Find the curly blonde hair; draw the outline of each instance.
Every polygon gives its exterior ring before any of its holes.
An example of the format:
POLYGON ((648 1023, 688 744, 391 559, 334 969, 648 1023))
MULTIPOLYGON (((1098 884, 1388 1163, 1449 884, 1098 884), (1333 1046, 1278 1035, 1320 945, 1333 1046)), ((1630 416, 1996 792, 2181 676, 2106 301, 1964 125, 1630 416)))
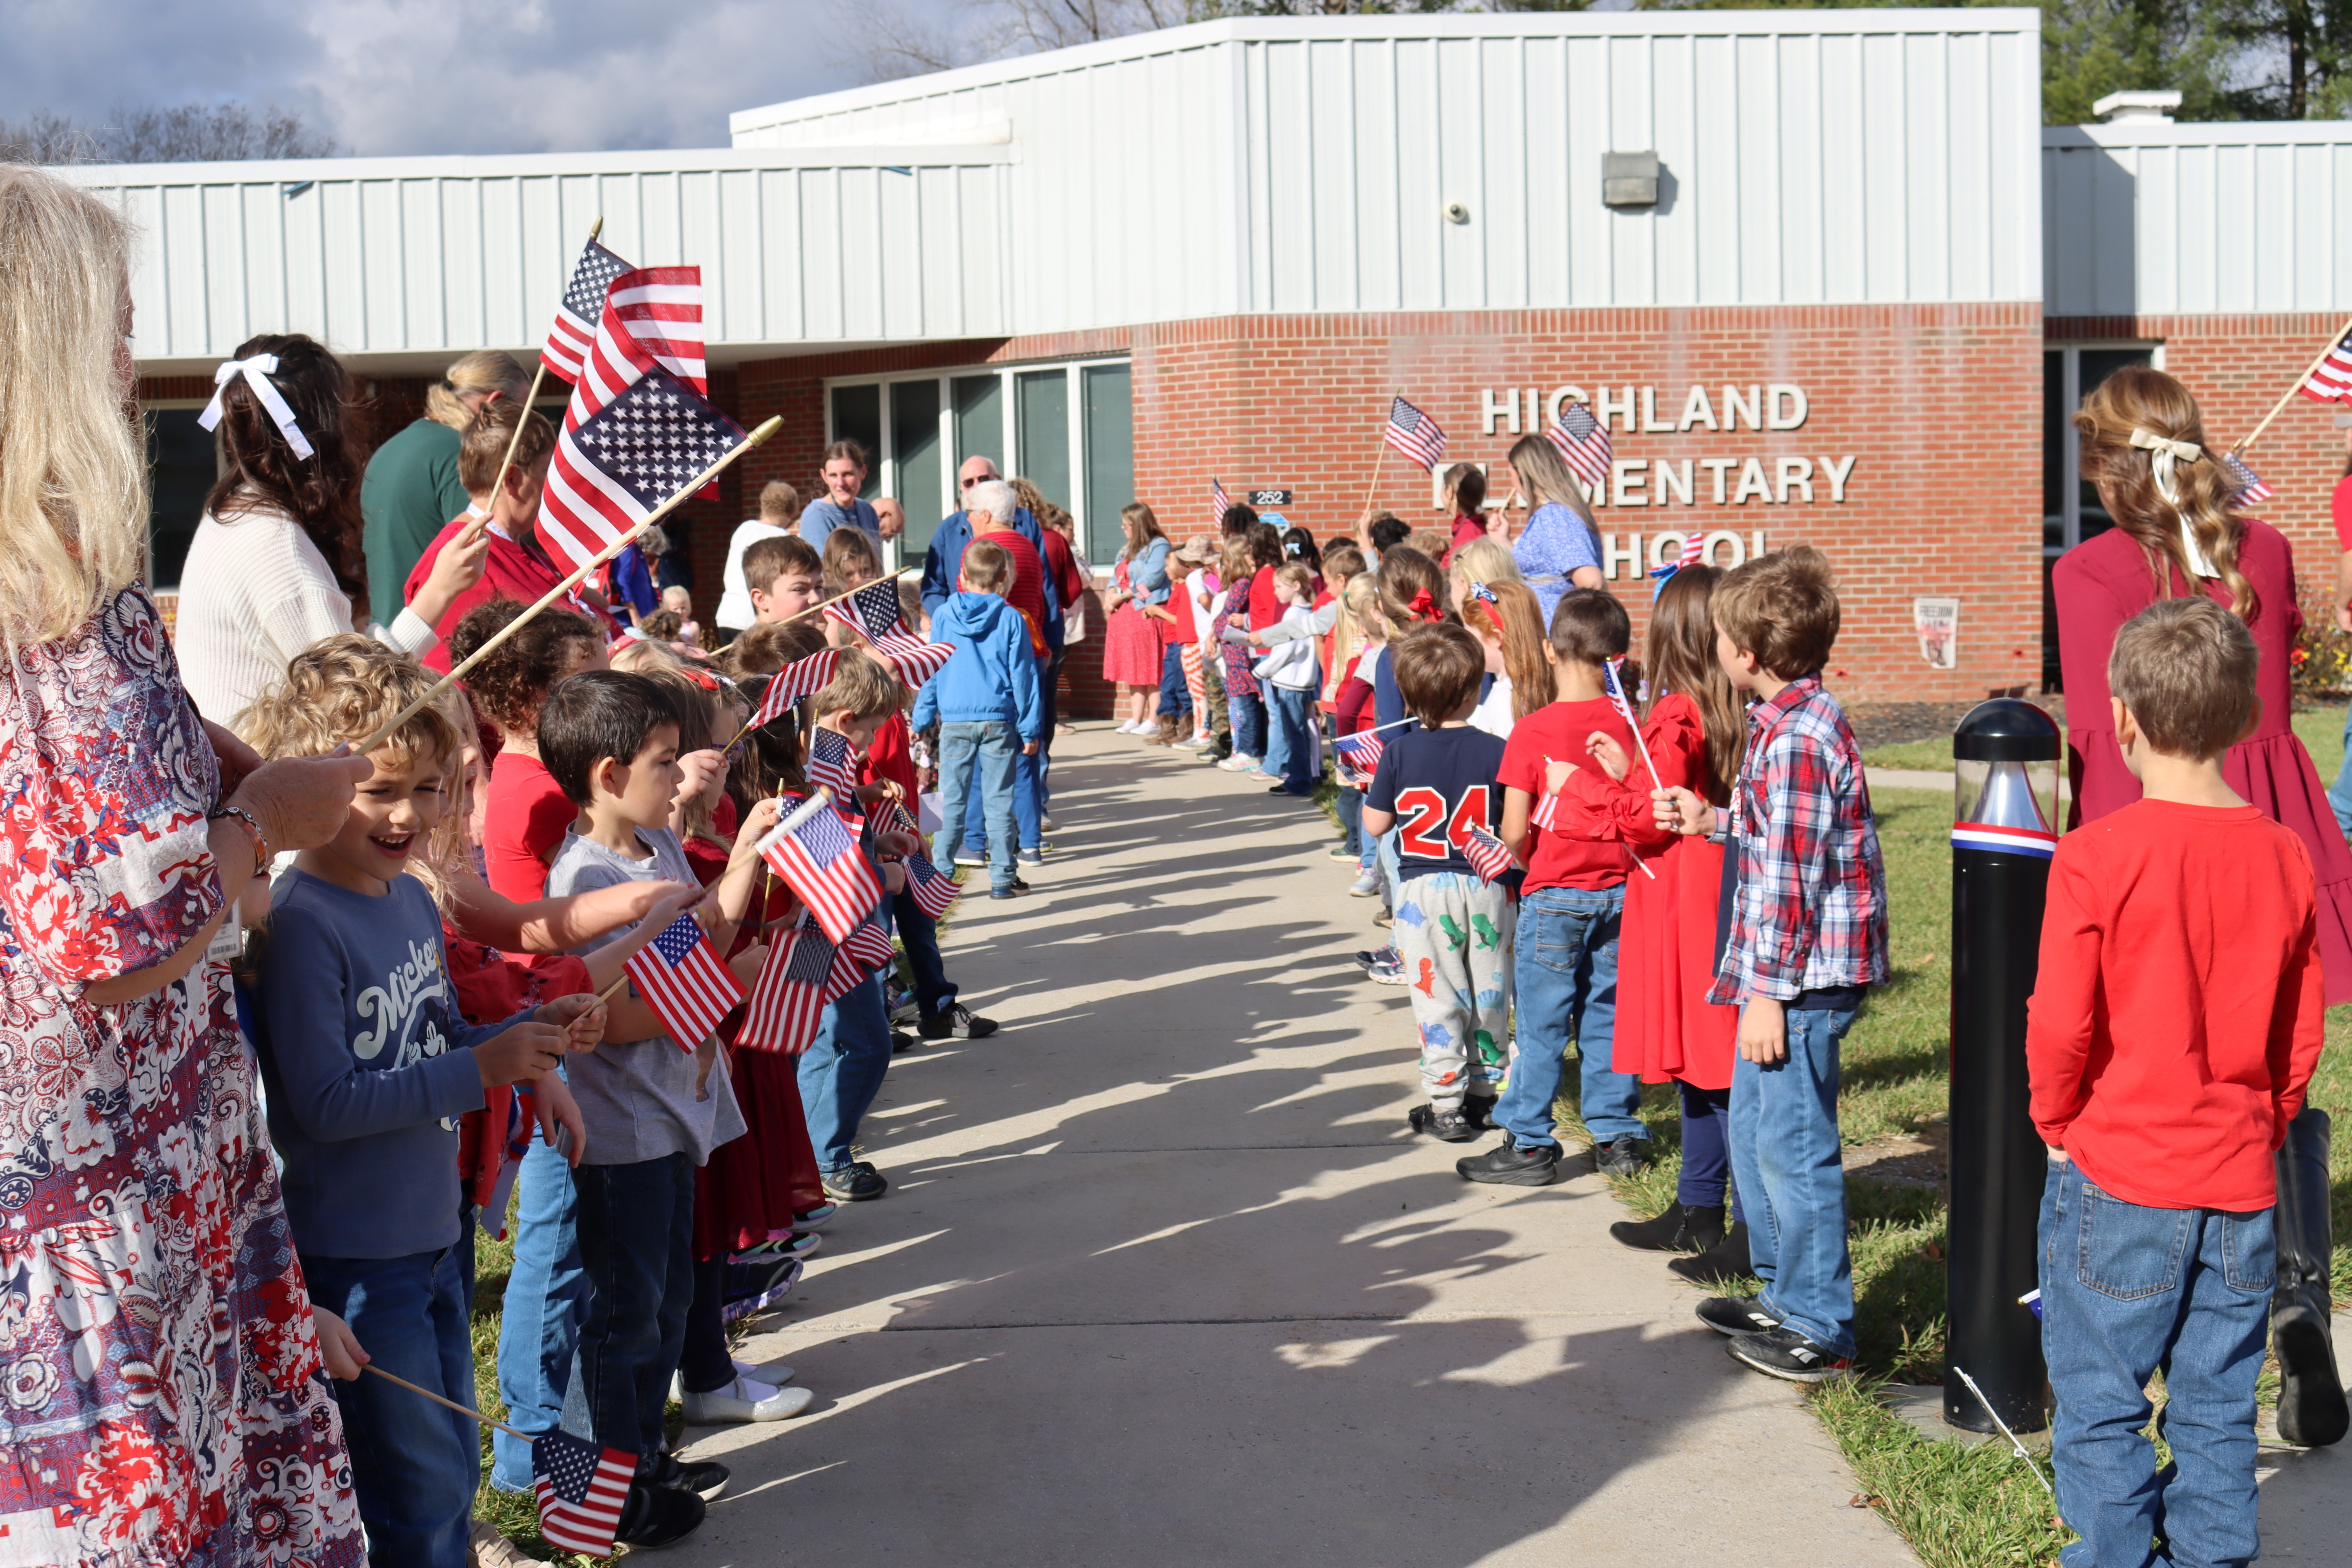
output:
MULTIPOLYGON (((318 756, 364 738, 431 690, 436 678, 412 658, 359 634, 337 634, 315 643, 291 659, 285 679, 270 686, 235 721, 236 732, 266 759, 318 756)), ((402 763, 429 751, 452 767, 459 762, 465 726, 452 715, 455 690, 412 714, 378 749, 402 763)))

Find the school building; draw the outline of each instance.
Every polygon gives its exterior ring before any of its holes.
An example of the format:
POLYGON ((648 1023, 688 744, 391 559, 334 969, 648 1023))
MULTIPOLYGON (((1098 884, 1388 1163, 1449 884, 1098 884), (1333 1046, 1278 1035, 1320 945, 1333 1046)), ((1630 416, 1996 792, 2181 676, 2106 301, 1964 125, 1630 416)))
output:
MULTIPOLYGON (((1440 421, 1455 458, 1492 463, 1572 396, 1612 422, 1616 468, 1593 500, 1612 579, 1640 616, 1649 567, 1697 531, 1718 563, 1803 540, 1834 558, 1847 610, 1831 680, 1849 700, 1964 700, 2055 681, 2044 601, 2048 562, 2105 522, 2076 472, 2068 410, 2116 365, 2151 360, 2189 382, 2218 445, 2239 442, 2352 312, 2352 121, 2175 124, 2158 103, 2126 102, 2099 125, 2041 125, 2038 10, 1980 8, 1432 16, 1219 21, 740 111, 724 150, 68 169, 142 227, 136 344, 157 468, 153 579, 168 589, 215 467, 195 421, 216 364, 251 332, 307 331, 346 356, 395 429, 449 358, 483 345, 534 353, 591 222, 630 261, 702 268, 714 400, 748 425, 781 414, 784 429, 694 510, 688 549, 707 612, 726 535, 772 478, 813 492, 820 449, 847 435, 878 454, 871 488, 903 500, 913 550, 950 510, 957 461, 985 453, 1072 510, 1097 569, 1117 552, 1120 506, 1142 499, 1178 538, 1207 528, 1212 479, 1329 537, 1370 502, 1433 521, 1432 481, 1379 444, 1390 396, 1400 392, 1440 421)), ((2330 408, 2297 397, 2250 454, 2277 498, 2261 510, 2296 543, 2307 607, 2327 594, 2337 555, 2326 504, 2344 454, 2330 408)), ((1073 662, 1079 710, 1104 694, 1084 673, 1098 633, 1073 662)))

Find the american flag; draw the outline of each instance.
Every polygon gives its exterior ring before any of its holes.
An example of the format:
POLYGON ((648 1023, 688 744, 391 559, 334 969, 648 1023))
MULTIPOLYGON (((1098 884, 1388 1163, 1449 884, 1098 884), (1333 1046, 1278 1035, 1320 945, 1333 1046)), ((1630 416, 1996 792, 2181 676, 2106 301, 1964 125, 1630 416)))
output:
POLYGON ((919 689, 938 671, 954 652, 952 644, 927 643, 905 630, 896 579, 884 579, 866 584, 823 607, 822 614, 860 634, 908 687, 919 689))
POLYGON ((1585 487, 1588 494, 1598 492, 1605 484, 1611 470, 1612 449, 1608 426, 1597 420, 1582 403, 1567 403, 1556 422, 1546 433, 1585 487))
POLYGON ((744 997, 744 990, 719 956, 691 912, 682 915, 626 961, 625 969, 679 1048, 691 1052, 744 997))
POLYGON ((795 1054, 804 1051, 818 1032, 835 952, 835 943, 805 913, 783 942, 772 947, 753 988, 747 1015, 737 1038, 737 1045, 795 1054))
POLYGON ((1634 712, 1622 681, 1622 658, 1612 658, 1604 661, 1604 687, 1613 706, 1633 736, 1643 763, 1651 774, 1653 784, 1663 788, 1647 752, 1640 721, 1634 712))
POLYGON ((2348 331, 2332 348, 2299 388, 2305 396, 2320 401, 2352 400, 2352 331, 2348 331))
POLYGON ((747 437, 740 426, 666 371, 656 366, 580 424, 561 431, 545 488, 540 529, 541 538, 562 557, 566 571, 577 570, 626 541, 659 507, 747 437))
POLYGON ((759 850, 835 942, 845 941, 880 900, 882 883, 835 810, 817 809, 802 816, 797 810, 760 841, 759 850))
POLYGON ((561 301, 541 356, 546 367, 567 382, 577 381, 584 357, 591 352, 608 291, 614 279, 632 270, 629 264, 591 238, 585 246, 561 301))
MULTIPOLYGON (((1530 816, 1531 825, 1547 831, 1553 831, 1559 797, 1556 791, 1539 795, 1534 803, 1530 816)), ((1547 757, 1547 768, 1549 761, 1547 757)))
POLYGON ((1445 434, 1433 419, 1400 396, 1394 396, 1383 434, 1384 443, 1426 470, 1432 470, 1444 456, 1447 442, 1445 434))
POLYGON ((1334 744, 1335 755, 1347 769, 1358 778, 1368 781, 1372 778, 1384 750, 1384 742, 1378 734, 1367 731, 1339 738, 1334 744))
POLYGON ((1212 509, 1211 530, 1213 533, 1221 533, 1225 512, 1230 509, 1231 503, 1230 498, 1220 479, 1213 478, 1212 486, 1212 509))
POLYGON ((902 683, 910 689, 919 689, 943 668, 955 651, 954 644, 926 642, 902 633, 876 647, 877 655, 896 672, 902 683))
MULTIPOLYGON (((960 894, 960 888, 950 877, 940 871, 919 847, 906 856, 903 863, 908 874, 909 892, 920 908, 934 920, 940 918, 960 894)), ((919 844, 922 837, 919 825, 901 804, 893 803, 891 825, 896 830, 913 835, 919 844)))
POLYGON ((2222 454, 2221 460, 2235 487, 2234 502, 2241 505, 2253 505, 2273 498, 2275 492, 2234 452, 2222 454))
POLYGON ((1483 825, 1471 827, 1459 847, 1462 853, 1483 881, 1492 883, 1517 868, 1517 862, 1501 840, 1483 825))
POLYGON ((699 395, 708 391, 699 268, 631 268, 612 279, 591 344, 583 356, 563 422, 566 430, 578 426, 656 365, 676 376, 699 395))
POLYGON ((820 726, 813 731, 804 773, 811 785, 822 785, 833 792, 836 808, 845 811, 856 809, 849 798, 858 786, 857 771, 848 739, 838 731, 820 726))
POLYGON ((858 926, 836 949, 825 987, 825 999, 829 1004, 892 960, 894 954, 891 938, 879 922, 869 920, 858 926))
POLYGON ((840 650, 827 649, 800 659, 772 677, 756 710, 745 728, 759 729, 785 714, 795 701, 820 691, 831 683, 840 657, 840 650))
POLYGON ((558 1430, 533 1439, 531 1452, 541 1536, 549 1544, 587 1556, 602 1558, 613 1554, 618 1523, 636 1465, 636 1457, 620 1450, 604 1448, 558 1430))

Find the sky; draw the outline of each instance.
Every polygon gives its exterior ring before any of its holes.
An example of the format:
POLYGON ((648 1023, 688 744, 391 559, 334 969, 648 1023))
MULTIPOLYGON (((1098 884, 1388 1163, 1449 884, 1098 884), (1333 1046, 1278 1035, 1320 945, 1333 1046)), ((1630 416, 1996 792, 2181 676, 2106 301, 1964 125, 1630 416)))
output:
MULTIPOLYGON (((835 0, 0 0, 0 119, 16 121, 42 108, 100 122, 110 108, 229 100, 296 110, 358 155, 481 153, 728 145, 729 112, 858 84, 862 74, 826 44, 835 0)), ((924 21, 953 10, 957 0, 910 0, 900 8, 924 21)))

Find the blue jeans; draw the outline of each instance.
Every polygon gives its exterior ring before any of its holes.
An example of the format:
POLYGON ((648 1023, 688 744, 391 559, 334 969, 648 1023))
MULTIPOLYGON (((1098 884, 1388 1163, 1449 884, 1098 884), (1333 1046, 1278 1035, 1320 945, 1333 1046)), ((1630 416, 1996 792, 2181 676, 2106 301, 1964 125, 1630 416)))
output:
POLYGON ((1312 790, 1311 766, 1315 756, 1311 730, 1314 691, 1269 685, 1265 690, 1269 736, 1265 769, 1281 778, 1286 788, 1293 794, 1305 795, 1312 790))
POLYGON ((1164 717, 1176 717, 1190 714, 1192 708, 1191 697, 1182 668, 1181 651, 1185 644, 1170 643, 1165 646, 1159 690, 1158 715, 1164 717))
POLYGON ((913 977, 914 991, 921 1014, 932 1016, 943 1012, 954 1003, 959 989, 945 974, 937 937, 937 922, 907 890, 891 896, 892 919, 904 948, 913 977))
POLYGON ((1733 1174, 1748 1225, 1751 1270, 1763 1281, 1759 1298, 1769 1310, 1815 1343, 1840 1356, 1853 1354, 1853 1300, 1847 1240, 1847 1209, 1837 1121, 1840 1044, 1856 1016, 1854 1011, 1789 1008, 1785 1014, 1787 1058, 1770 1068, 1737 1058, 1728 1112, 1733 1174))
POLYGON ((1336 792, 1335 810, 1342 829, 1342 847, 1349 853, 1361 857, 1367 847, 1360 822, 1363 798, 1360 791, 1343 785, 1336 792))
POLYGON ((2245 1563, 2256 1555, 2256 1380, 2263 1357, 2276 1259, 2273 1212, 2157 1208, 2132 1204, 2103 1191, 2071 1163, 2053 1161, 2049 1167, 2039 1229, 2043 1351, 2057 1404, 2053 1437, 2059 1512, 2083 1539, 2061 1552, 2066 1568, 2138 1568, 2152 1562, 2151 1538, 2166 1538, 2166 1562, 2185 1567, 2245 1563), (2172 1464, 2159 1472, 2145 1430, 2153 1412, 2144 1386, 2161 1367, 2168 1394, 2160 1430, 2171 1447, 2172 1464))
MULTIPOLYGON (((512 1426, 535 1437, 562 1426, 588 1284, 582 1266, 575 1226, 575 1190, 565 1155, 534 1137, 517 1180, 518 1217, 497 1353, 498 1384, 512 1426)), ((504 1491, 529 1493, 533 1489, 530 1446, 502 1432, 493 1431, 492 1485, 504 1491)), ((576 1433, 585 1437, 584 1406, 574 1397, 576 1433)))
MULTIPOLYGON (((381 1378, 365 1376, 331 1384, 341 1415, 359 1509, 375 1561, 448 1568, 467 1568, 470 1515, 478 1481, 479 1439, 476 1423, 381 1378)), ((312 1300, 345 1319, 374 1365, 470 1408, 476 1405, 469 1316, 472 1282, 468 1246, 463 1241, 446 1249, 390 1258, 349 1258, 303 1255, 300 1259, 312 1300)))
POLYGON ((1255 695, 1230 697, 1229 702, 1234 753, 1262 760, 1266 743, 1267 714, 1262 697, 1255 695))
POLYGON ((942 867, 951 866, 956 847, 967 843, 967 816, 987 817, 992 887, 1003 889, 1014 882, 1017 837, 1014 816, 1016 738, 1013 723, 1004 721, 949 722, 940 725, 940 768, 941 826, 934 840, 933 859, 942 867))
POLYGON ((884 1007, 881 974, 867 976, 823 1010, 816 1037, 798 1060, 797 1078, 808 1130, 821 1171, 831 1172, 849 1166, 861 1119, 871 1104, 886 1075, 891 1058, 890 1033, 884 1007))
POLYGON ((641 1469, 659 1454, 668 1384, 679 1364, 694 1285, 692 1246, 695 1166, 687 1152, 676 1152, 654 1160, 619 1164, 583 1164, 572 1172, 577 1192, 577 1231, 582 1257, 592 1288, 580 1340, 579 1364, 595 1442, 639 1456, 641 1469))
POLYGON ((2344 732, 2343 760, 2339 764, 2339 770, 2327 793, 2327 797, 2340 831, 2352 835, 2352 709, 2348 709, 2344 732))
POLYGON ((1624 892, 1622 886, 1604 889, 1548 888, 1524 896, 1519 912, 1514 969, 1517 1049, 1494 1119, 1521 1149, 1557 1144, 1552 1110, 1564 1078, 1563 1057, 1571 1041, 1580 1047, 1580 1111, 1596 1146, 1624 1136, 1647 1137, 1637 1116, 1639 1079, 1612 1069, 1618 939, 1624 892))

